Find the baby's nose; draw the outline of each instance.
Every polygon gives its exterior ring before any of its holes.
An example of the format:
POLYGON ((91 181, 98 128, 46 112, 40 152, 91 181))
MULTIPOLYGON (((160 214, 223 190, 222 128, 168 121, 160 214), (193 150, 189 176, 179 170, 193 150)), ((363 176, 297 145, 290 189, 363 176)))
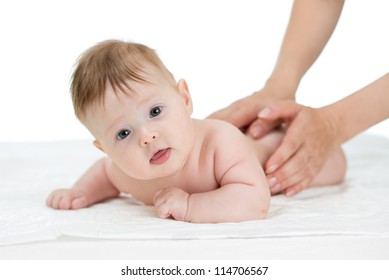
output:
POLYGON ((141 140, 141 144, 142 146, 146 146, 152 142, 153 141, 157 139, 158 139, 158 135, 155 131, 154 133, 149 133, 144 135, 141 140))

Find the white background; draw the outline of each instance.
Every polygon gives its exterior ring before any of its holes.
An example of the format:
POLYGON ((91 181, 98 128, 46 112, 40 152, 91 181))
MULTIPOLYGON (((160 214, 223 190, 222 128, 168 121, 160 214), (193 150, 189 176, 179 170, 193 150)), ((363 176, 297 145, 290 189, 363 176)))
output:
MULTIPOLYGON (((289 17, 292 0, 266 1, 242 0, 200 1, 164 1, 136 0, 84 1, 80 0, 54 1, 35 0, 0 1, 0 82, 0 141, 37 141, 71 139, 92 139, 86 129, 80 125, 74 116, 69 93, 69 83, 74 63, 79 54, 97 42, 108 39, 124 39, 146 44, 155 49, 176 78, 185 78, 189 84, 195 108, 194 117, 202 118, 237 99, 260 89, 273 68, 289 17)), ((385 0, 355 0, 346 1, 341 18, 333 35, 320 58, 305 76, 298 91, 297 101, 310 106, 319 107, 335 101, 361 88, 388 72, 389 66, 389 16, 389 2, 385 0)), ((367 131, 376 134, 389 136, 389 120, 367 131)), ((360 114, 369 114, 374 108, 362 108, 360 114)))

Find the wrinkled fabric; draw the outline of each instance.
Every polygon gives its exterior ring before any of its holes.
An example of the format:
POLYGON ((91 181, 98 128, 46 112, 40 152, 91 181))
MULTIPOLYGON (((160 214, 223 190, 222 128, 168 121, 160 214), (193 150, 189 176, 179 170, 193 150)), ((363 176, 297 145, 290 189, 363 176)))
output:
POLYGON ((89 143, 82 141, 71 141, 39 143, 0 143, 0 245, 50 240, 65 236, 128 240, 153 239, 208 239, 276 237, 327 235, 351 235, 355 236, 370 235, 389 235, 389 139, 370 135, 361 135, 347 143, 344 147, 348 160, 348 170, 345 181, 340 185, 309 188, 291 198, 281 195, 272 197, 270 212, 266 220, 231 223, 209 224, 193 224, 158 218, 152 206, 147 206, 127 195, 75 211, 64 211, 51 209, 45 205, 45 201, 50 192, 57 188, 70 187, 91 163, 103 155, 89 143))

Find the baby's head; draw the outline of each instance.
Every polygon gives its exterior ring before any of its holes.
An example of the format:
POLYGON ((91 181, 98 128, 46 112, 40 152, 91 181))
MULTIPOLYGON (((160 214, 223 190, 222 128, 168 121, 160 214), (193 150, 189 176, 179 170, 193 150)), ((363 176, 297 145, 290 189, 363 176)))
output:
POLYGON ((147 67, 152 66, 156 68, 173 86, 176 86, 176 82, 173 76, 168 70, 155 52, 155 51, 146 46, 141 44, 125 42, 117 40, 106 40, 90 48, 83 53, 78 60, 77 65, 72 77, 71 90, 73 104, 76 116, 82 121, 85 118, 86 112, 90 105, 99 104, 103 105, 105 93, 108 85, 116 92, 134 92, 131 83, 151 83, 148 79, 147 67))
POLYGON ((71 91, 75 112, 80 121, 86 126, 95 138, 94 145, 107 154, 123 172, 134 178, 145 179, 167 176, 182 168, 191 151, 194 137, 193 123, 191 118, 192 106, 189 90, 185 81, 181 80, 177 83, 153 50, 143 45, 118 41, 105 41, 87 50, 80 58, 73 76, 71 91))

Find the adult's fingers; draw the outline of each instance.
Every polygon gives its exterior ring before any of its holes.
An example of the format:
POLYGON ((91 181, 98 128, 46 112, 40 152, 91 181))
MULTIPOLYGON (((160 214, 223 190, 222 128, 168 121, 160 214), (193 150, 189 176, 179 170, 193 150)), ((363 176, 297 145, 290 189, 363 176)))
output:
POLYGON ((298 104, 291 100, 283 100, 281 101, 274 102, 270 104, 269 104, 264 108, 257 114, 258 118, 265 120, 269 120, 284 119, 282 120, 292 119, 296 117, 303 107, 303 106, 298 104))
POLYGON ((245 128, 254 121, 257 117, 258 110, 262 109, 251 99, 255 98, 252 96, 248 96, 233 103, 227 107, 215 112, 206 118, 211 118, 223 120, 229 122, 239 128, 245 128))
MULTIPOLYGON (((304 187, 308 185, 312 180, 313 176, 313 173, 309 164, 307 164, 298 170, 297 170, 288 177, 282 180, 274 180, 274 178, 278 178, 276 176, 272 177, 269 177, 269 182, 273 182, 272 186, 270 186, 271 193, 274 194, 289 189, 289 188, 299 186, 302 182, 307 182, 307 183, 304 187)), ((286 163, 290 163, 292 166, 293 165, 294 157, 293 157, 286 163)))
POLYGON ((279 126, 281 122, 280 120, 268 120, 258 119, 253 122, 252 123, 247 130, 246 134, 250 136, 254 139, 258 139, 265 135, 270 131, 279 126))
POLYGON ((292 122, 290 126, 286 131, 285 136, 280 145, 273 154, 268 160, 265 165, 265 173, 269 174, 274 172, 280 168, 282 168, 282 166, 290 157, 296 153, 303 143, 302 128, 299 123, 292 122))
POLYGON ((302 180, 302 174, 305 174, 302 171, 307 168, 308 161, 304 155, 304 154, 300 153, 301 149, 299 149, 296 153, 277 170, 275 172, 271 173, 267 176, 269 183, 270 189, 274 189, 278 192, 285 188, 295 184, 302 180))
POLYGON ((295 195, 300 192, 304 189, 308 187, 311 181, 311 178, 307 178, 294 185, 285 189, 284 191, 286 195, 287 196, 291 196, 295 195))

